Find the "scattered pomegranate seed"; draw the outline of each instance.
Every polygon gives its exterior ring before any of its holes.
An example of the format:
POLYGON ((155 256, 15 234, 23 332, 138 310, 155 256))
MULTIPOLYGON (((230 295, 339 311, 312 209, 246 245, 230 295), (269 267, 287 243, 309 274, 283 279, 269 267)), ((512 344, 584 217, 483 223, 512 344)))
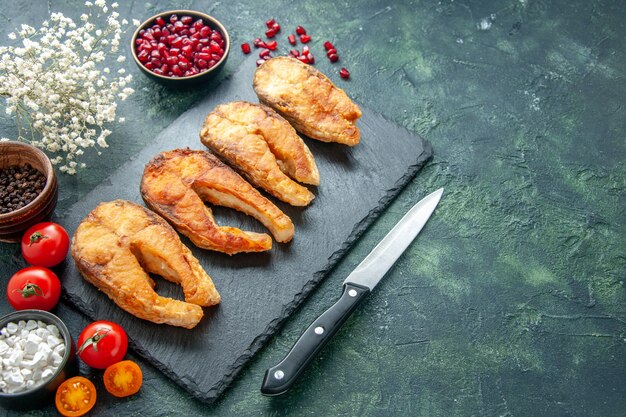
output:
POLYGON ((328 50, 327 51, 327 56, 331 55, 332 54, 337 54, 337 53, 336 49, 332 48, 328 50))
POLYGON ((259 55, 262 58, 264 58, 272 53, 271 52, 269 49, 263 49, 259 55))
POLYGON ((273 18, 269 20, 265 23, 268 29, 271 29, 275 23, 276 23, 274 19, 273 18))
POLYGON ((302 55, 298 56, 295 58, 306 64, 309 64, 309 62, 306 56, 302 55))
POLYGON ((331 62, 337 62, 339 59, 338 55, 336 54, 329 54, 328 57, 331 62))
POLYGON ((281 28, 279 24, 278 23, 274 23, 272 26, 272 30, 273 28, 277 33, 280 32, 281 28))
POLYGON ((330 41, 326 41, 324 44, 324 48, 328 51, 328 50, 335 49, 335 48, 331 42, 330 41))
MULTIPOLYGON (((196 75, 214 66, 222 59, 224 54, 225 42, 222 35, 218 30, 214 30, 200 18, 194 21, 194 17, 186 15, 180 17, 174 14, 166 18, 160 16, 154 19, 154 23, 151 27, 141 30, 135 44, 135 50, 138 60, 149 70, 157 74, 172 77, 179 77, 196 75)), ((242 51, 250 54, 250 44, 241 44, 242 51)))
POLYGON ((314 64, 315 62, 314 56, 310 53, 309 52, 306 56, 306 57, 310 64, 314 64))
POLYGON ((277 45, 277 41, 272 41, 267 43, 267 48, 270 50, 276 50, 278 43, 277 45))
POLYGON ((291 45, 296 45, 296 40, 295 35, 291 34, 289 35, 288 36, 288 40, 291 45))
POLYGON ((302 54, 305 55, 309 53, 310 51, 310 47, 305 45, 302 49, 302 54))
POLYGON ((307 33, 305 29, 301 26, 297 26, 296 29, 296 33, 299 35, 303 35, 307 33))
POLYGON ((272 28, 273 29, 268 29, 265 33, 266 37, 269 38, 273 38, 276 34, 276 30, 272 28))
POLYGON ((303 43, 307 43, 311 40, 311 36, 304 34, 302 35, 300 35, 300 41, 303 43))
POLYGON ((241 46, 241 48, 244 54, 249 54, 251 51, 250 45, 247 43, 243 43, 241 46))
POLYGON ((344 79, 348 79, 350 76, 350 72, 345 68, 341 68, 339 72, 339 75, 344 79))
POLYGON ((291 50, 290 53, 293 57, 298 57, 300 54, 301 53, 297 50, 291 50))
POLYGON ((259 38, 255 38, 253 42, 253 43, 256 48, 263 47, 261 48, 266 48, 267 45, 266 45, 264 41, 263 41, 259 38))
POLYGON ((266 61, 263 59, 259 59, 256 61, 256 65, 257 67, 263 64, 266 61))

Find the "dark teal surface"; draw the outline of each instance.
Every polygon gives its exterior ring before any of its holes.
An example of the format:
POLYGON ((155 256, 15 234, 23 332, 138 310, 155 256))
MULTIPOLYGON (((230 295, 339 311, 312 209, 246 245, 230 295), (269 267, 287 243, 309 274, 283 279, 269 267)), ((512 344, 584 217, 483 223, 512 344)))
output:
MULTIPOLYGON (((328 73, 339 70, 321 54, 323 40, 333 40, 353 78, 347 83, 330 74, 354 99, 432 141, 436 158, 422 171, 216 404, 208 406, 196 401, 143 362, 145 381, 141 394, 123 401, 109 397, 103 389, 93 415, 190 416, 202 415, 339 416, 622 416, 626 415, 626 173, 626 77, 626 9, 621 1, 496 1, 332 2, 243 2, 123 2, 121 12, 140 19, 163 9, 189 7, 213 14, 228 27, 235 44, 224 74, 233 73, 242 59, 238 45, 263 33, 265 20, 274 16, 286 31, 300 23, 311 32, 319 69, 328 73), (307 325, 340 295, 340 282, 423 192, 445 186, 443 202, 421 235, 313 364, 291 393, 276 399, 263 398, 258 391, 264 370, 281 359, 307 325), (491 29, 480 32, 476 24, 495 13, 491 29)), ((116 127, 109 149, 88 159, 91 168, 76 177, 61 176, 60 213, 85 194, 191 105, 212 89, 175 93, 151 82, 127 61, 137 93, 121 106, 128 123, 116 127)), ((2 2, 0 12, 2 37, 21 23, 37 24, 53 9, 78 17, 82 1, 2 2)), ((16 245, 1 244, 0 249, 0 285, 23 264, 16 245)), ((63 304, 57 310, 75 336, 88 321, 63 304)), ((12 130, 6 121, 0 125, 1 136, 10 136, 12 130)), ((52 407, 28 415, 55 415, 52 407)), ((3 301, 2 312, 11 310, 3 301)))

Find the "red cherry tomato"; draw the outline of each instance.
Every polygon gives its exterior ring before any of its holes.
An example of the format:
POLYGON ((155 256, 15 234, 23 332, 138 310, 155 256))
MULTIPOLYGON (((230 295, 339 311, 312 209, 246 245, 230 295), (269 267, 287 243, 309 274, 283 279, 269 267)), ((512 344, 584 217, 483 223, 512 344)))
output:
POLYGON ((52 267, 57 265, 63 261, 66 257, 69 249, 70 241, 68 234, 60 225, 50 222, 43 222, 35 225, 28 229, 22 238, 21 243, 22 255, 27 262, 33 265, 47 267, 52 267))
POLYGON ((46 268, 34 266, 25 268, 19 271, 10 278, 7 288, 7 295, 9 302, 16 310, 33 309, 39 309, 49 311, 58 303, 61 291, 61 283, 55 273, 46 268))
POLYGON ((105 321, 97 321, 86 326, 79 336, 77 343, 79 347, 78 352, 79 357, 88 365, 93 368, 104 369, 122 360, 127 352, 128 342, 127 336, 122 327, 113 322, 105 321))

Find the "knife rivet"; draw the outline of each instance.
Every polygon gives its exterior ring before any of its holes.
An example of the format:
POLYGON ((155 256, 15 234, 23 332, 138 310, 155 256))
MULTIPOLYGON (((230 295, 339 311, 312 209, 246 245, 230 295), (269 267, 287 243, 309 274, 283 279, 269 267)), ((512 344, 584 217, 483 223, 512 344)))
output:
POLYGON ((314 329, 314 332, 319 335, 323 334, 324 330, 324 328, 320 326, 319 326, 314 329))
POLYGON ((276 370, 274 374, 275 379, 279 380, 283 379, 284 375, 284 372, 281 370, 276 370))
POLYGON ((350 289, 348 293, 348 295, 352 297, 356 297, 357 295, 357 291, 353 289, 350 289))

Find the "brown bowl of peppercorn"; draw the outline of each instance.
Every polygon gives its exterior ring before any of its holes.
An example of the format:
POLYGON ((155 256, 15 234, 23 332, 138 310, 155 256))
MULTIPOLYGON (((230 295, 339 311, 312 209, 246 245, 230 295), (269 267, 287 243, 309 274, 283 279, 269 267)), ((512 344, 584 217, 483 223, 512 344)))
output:
POLYGON ((9 142, 0 142, 0 242, 18 242, 25 230, 37 223, 49 218, 57 204, 58 196, 58 185, 55 173, 50 160, 42 151, 31 145, 19 142, 7 141, 9 142))

